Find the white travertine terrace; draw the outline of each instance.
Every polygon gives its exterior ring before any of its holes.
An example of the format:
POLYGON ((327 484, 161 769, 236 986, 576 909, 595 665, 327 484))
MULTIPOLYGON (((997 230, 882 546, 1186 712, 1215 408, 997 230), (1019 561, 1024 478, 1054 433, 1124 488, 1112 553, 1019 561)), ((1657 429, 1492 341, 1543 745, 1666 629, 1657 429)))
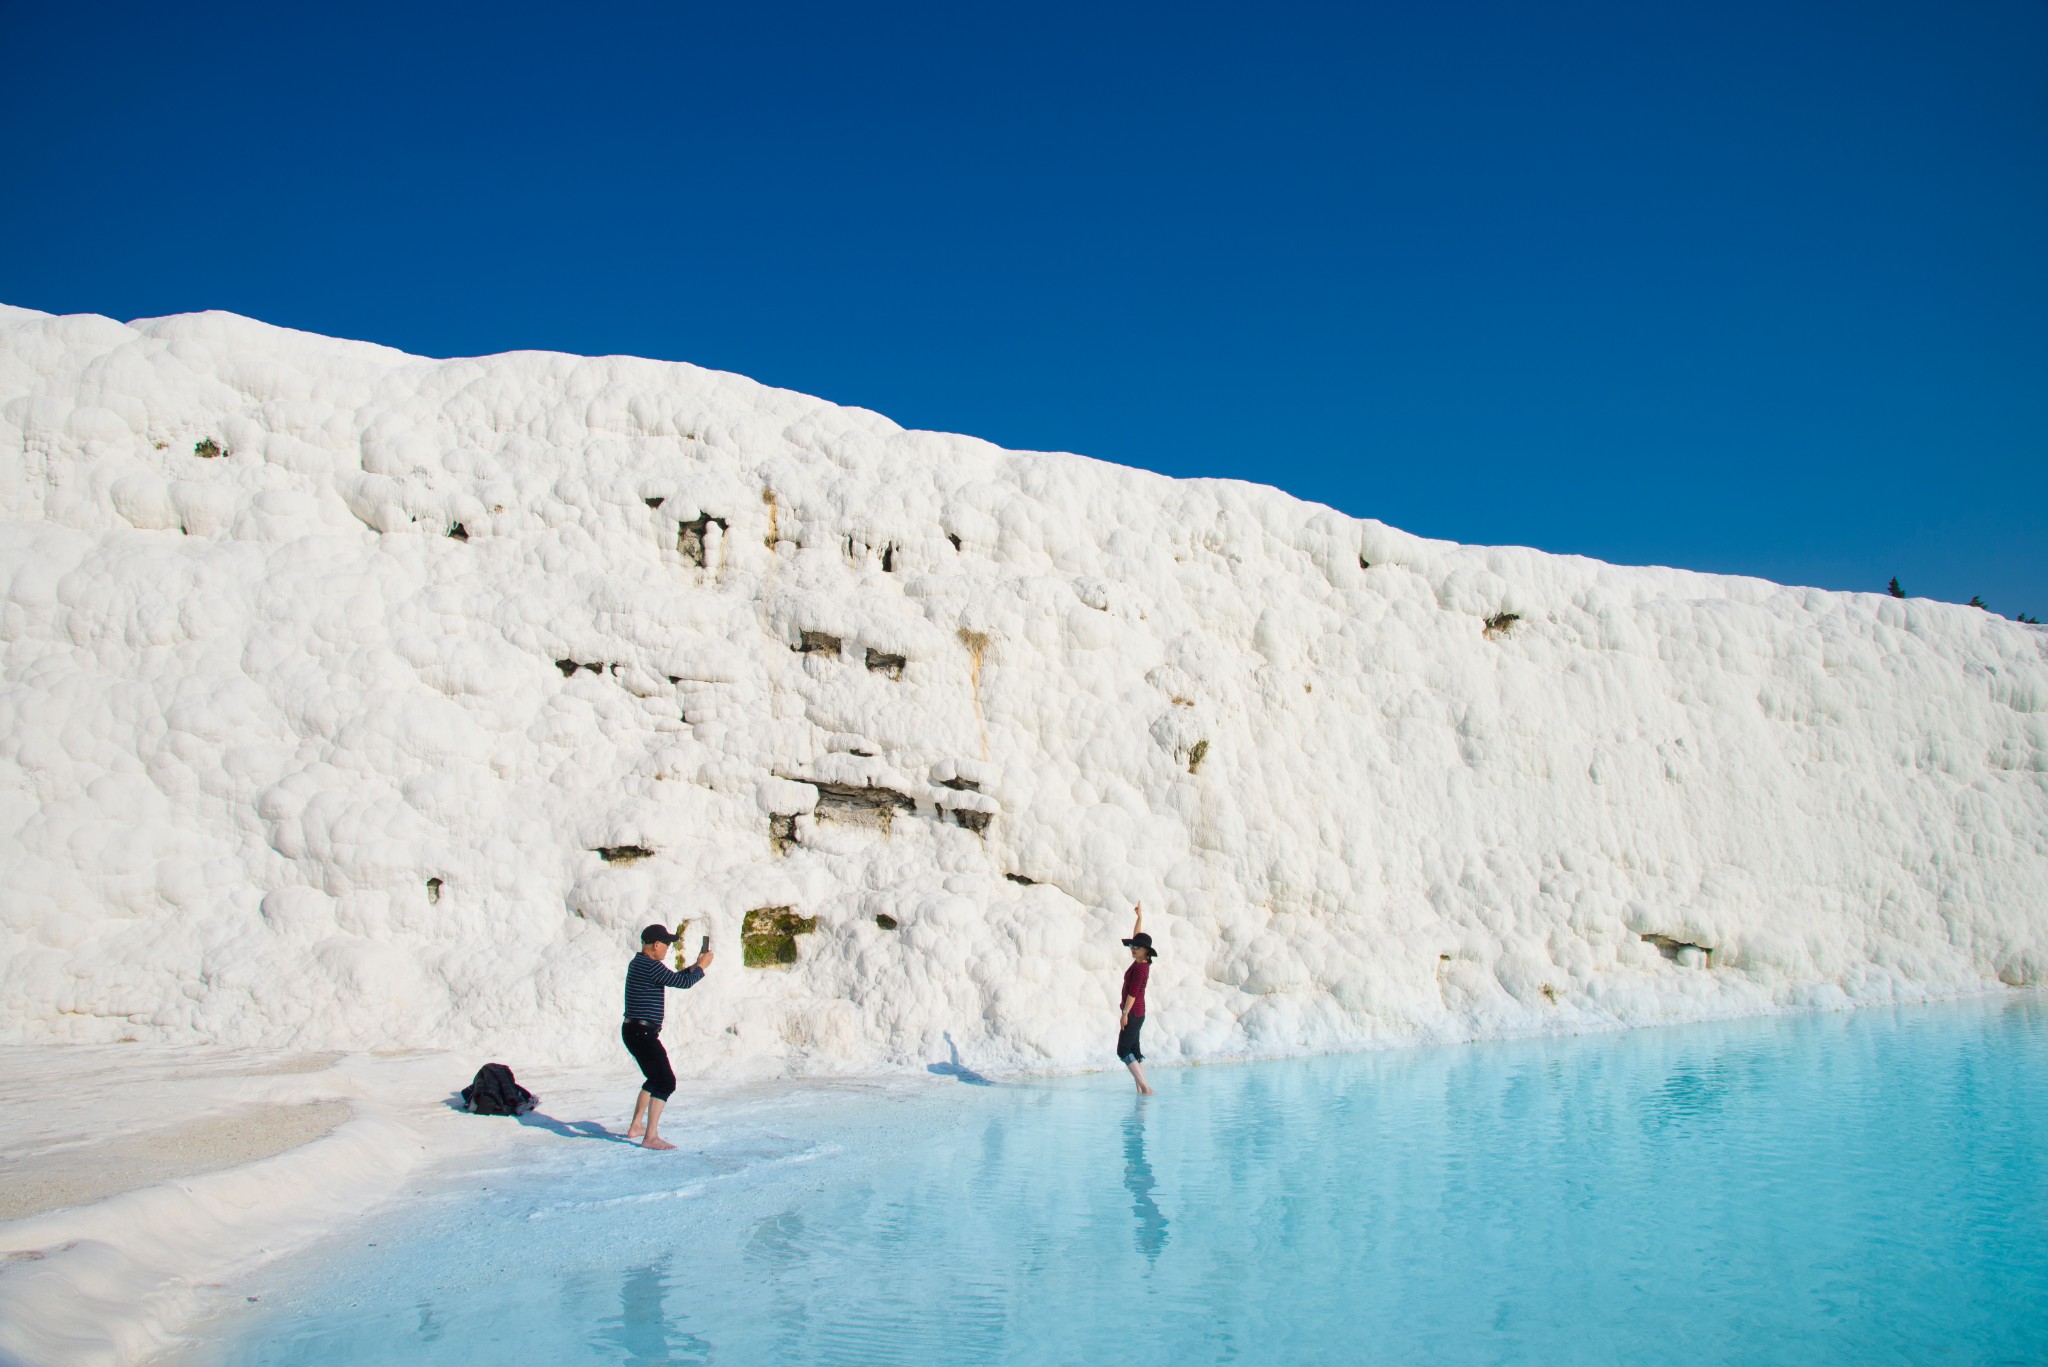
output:
POLYGON ((668 1041, 684 1073, 854 1073, 959 1056, 979 1070, 1107 1063, 1129 903, 1142 898, 1160 946, 1146 1047, 1158 1060, 1215 1058, 1885 1001, 2041 982, 2048 966, 2048 633, 1966 607, 1424 540, 1246 483, 1174 480, 1069 455, 1014 453, 683 364, 528 353, 437 362, 208 313, 132 323, 0 308, 0 1037, 14 1041, 198 1040, 271 1048, 466 1047, 517 1060, 612 1057, 623 965, 646 921, 682 922, 723 952, 707 983, 671 1000, 668 1041), (787 968, 741 965, 742 917, 771 906, 817 921, 787 968))

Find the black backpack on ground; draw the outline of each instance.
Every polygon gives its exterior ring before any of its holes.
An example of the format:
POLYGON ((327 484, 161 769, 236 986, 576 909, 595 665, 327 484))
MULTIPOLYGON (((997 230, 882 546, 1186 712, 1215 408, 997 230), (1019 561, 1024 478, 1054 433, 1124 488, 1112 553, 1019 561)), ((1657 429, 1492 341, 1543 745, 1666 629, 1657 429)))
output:
POLYGON ((470 1086, 463 1089, 461 1094, 468 1112, 483 1115, 522 1115, 534 1109, 539 1099, 517 1083, 513 1073, 506 1065, 493 1062, 480 1068, 470 1086))

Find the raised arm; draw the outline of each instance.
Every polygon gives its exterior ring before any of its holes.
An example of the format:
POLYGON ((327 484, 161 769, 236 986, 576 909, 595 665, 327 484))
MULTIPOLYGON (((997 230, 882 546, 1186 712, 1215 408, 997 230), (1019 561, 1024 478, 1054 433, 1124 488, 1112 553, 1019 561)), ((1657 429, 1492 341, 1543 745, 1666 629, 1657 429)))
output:
POLYGON ((708 951, 699 957, 697 964, 677 970, 671 969, 657 961, 655 965, 656 972, 662 985, 666 987, 685 989, 693 986, 705 976, 705 970, 711 958, 708 951))
MULTIPOLYGON (((1129 1025, 1130 1012, 1135 1002, 1135 996, 1120 993, 1120 1005, 1119 1010, 1120 1024, 1129 1025)), ((1134 937, 1142 932, 1142 903, 1136 904, 1134 924, 1132 935, 1134 937)))

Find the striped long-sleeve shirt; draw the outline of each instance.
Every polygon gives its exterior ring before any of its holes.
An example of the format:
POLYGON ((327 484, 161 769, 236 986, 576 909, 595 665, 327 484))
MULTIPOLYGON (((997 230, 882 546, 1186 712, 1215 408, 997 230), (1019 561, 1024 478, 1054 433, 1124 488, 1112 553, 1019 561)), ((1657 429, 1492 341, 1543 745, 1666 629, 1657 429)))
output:
POLYGON ((627 1020, 645 1021, 659 1028, 664 1018, 664 987, 688 989, 704 977, 704 970, 694 965, 677 972, 644 953, 636 953, 629 964, 625 982, 624 1015, 627 1020))

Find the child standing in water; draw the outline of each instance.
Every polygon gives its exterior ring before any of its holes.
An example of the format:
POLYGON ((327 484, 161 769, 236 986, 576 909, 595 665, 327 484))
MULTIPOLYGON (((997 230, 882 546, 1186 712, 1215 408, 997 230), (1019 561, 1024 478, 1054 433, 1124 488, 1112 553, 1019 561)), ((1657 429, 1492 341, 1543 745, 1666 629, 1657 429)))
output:
POLYGON ((1151 936, 1142 930, 1142 904, 1138 903, 1132 936, 1121 942, 1131 950, 1132 962, 1125 971, 1120 992, 1120 1028, 1117 1040, 1117 1056, 1130 1070, 1140 1095, 1154 1094, 1143 1073, 1140 1039, 1146 1009, 1145 992, 1151 963, 1156 957, 1151 936))

